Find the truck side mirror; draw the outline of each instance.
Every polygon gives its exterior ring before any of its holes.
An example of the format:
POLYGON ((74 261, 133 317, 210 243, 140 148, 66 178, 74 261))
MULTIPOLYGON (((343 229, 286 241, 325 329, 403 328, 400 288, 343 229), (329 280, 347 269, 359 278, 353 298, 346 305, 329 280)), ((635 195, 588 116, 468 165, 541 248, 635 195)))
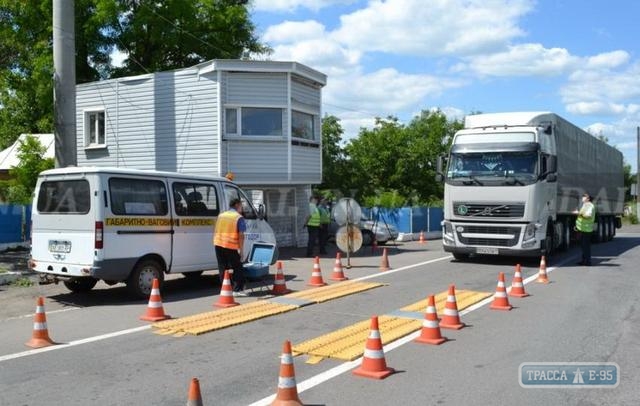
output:
POLYGON ((552 155, 547 158, 547 172, 550 173, 555 173, 557 170, 557 157, 553 155, 552 155))
POLYGON ((550 183, 556 182, 557 180, 557 174, 555 173, 549 173, 546 177, 546 181, 550 183))
POLYGON ((437 159, 436 173, 435 180, 438 182, 443 182, 444 180, 444 176, 443 169, 446 165, 446 156, 442 155, 439 155, 437 159))

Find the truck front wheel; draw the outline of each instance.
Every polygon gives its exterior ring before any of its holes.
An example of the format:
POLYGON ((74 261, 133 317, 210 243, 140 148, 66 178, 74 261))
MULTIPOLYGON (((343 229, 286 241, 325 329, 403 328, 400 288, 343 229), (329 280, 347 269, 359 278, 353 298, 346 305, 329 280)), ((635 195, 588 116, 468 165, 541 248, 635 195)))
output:
POLYGON ((126 282, 127 287, 132 295, 141 299, 149 297, 151 292, 153 279, 158 279, 161 284, 163 280, 164 271, 162 266, 155 260, 151 259, 147 259, 139 262, 136 266, 126 282))

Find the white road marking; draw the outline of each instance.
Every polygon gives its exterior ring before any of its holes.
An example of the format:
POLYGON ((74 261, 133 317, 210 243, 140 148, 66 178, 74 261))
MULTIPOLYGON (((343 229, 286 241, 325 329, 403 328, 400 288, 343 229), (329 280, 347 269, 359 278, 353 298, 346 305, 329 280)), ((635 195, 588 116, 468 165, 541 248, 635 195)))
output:
MULTIPOLYGON (((319 385, 348 371, 358 366, 362 363, 362 356, 358 359, 344 363, 301 382, 297 385, 298 393, 300 393, 319 385)), ((411 342, 421 335, 421 331, 419 330, 411 334, 384 346, 383 349, 385 353, 411 342)), ((461 316, 481 308, 493 301, 493 295, 459 312, 461 316)), ((276 394, 263 398, 249 405, 250 406, 257 406, 270 405, 275 398, 276 394)), ((571 257, 560 262, 557 266, 547 268, 547 274, 552 272, 558 267, 571 261, 575 261, 576 257, 571 257)), ((438 261, 447 258, 451 258, 450 256, 398 269, 397 271, 410 268, 419 265, 438 261)), ((523 284, 525 285, 536 280, 538 276, 537 273, 523 280, 523 284)), ((392 272, 388 271, 375 275, 378 276, 392 272)), ((506 291, 510 291, 510 286, 506 291)))
POLYGON ((38 349, 29 350, 18 353, 0 356, 0 362, 28 356, 45 352, 64 349, 67 348, 111 338, 124 335, 138 332, 150 329, 150 325, 143 326, 129 329, 92 337, 73 341, 66 343, 51 346, 38 349))
MULTIPOLYGON (((71 308, 67 308, 50 311, 46 311, 46 315, 53 314, 82 309, 82 307, 69 307, 71 308)), ((0 320, 0 322, 2 322, 19 319, 28 318, 33 318, 35 314, 34 313, 30 314, 11 317, 6 319, 0 320)))

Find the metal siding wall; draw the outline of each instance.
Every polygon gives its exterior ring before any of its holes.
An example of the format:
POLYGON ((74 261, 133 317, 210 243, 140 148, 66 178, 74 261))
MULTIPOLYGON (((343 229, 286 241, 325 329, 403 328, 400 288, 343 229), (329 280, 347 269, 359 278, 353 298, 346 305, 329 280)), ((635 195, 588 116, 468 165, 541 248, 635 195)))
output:
POLYGON ((287 144, 284 142, 253 141, 255 140, 241 141, 237 141, 225 141, 225 150, 223 150, 223 155, 227 155, 228 160, 226 170, 233 172, 235 176, 234 181, 245 184, 255 182, 259 183, 266 182, 271 182, 275 183, 287 181, 287 144))
POLYGON ((322 182, 321 165, 321 151, 319 147, 318 148, 302 146, 292 146, 292 180, 295 181, 306 182, 314 184, 318 184, 322 182))
POLYGON ((194 74, 177 71, 156 73, 153 78, 122 81, 117 84, 115 80, 84 85, 77 87, 78 153, 78 165, 121 166, 133 168, 165 170, 200 174, 204 172, 214 174, 217 169, 217 116, 216 82, 205 76, 199 78, 194 74), (87 150, 83 149, 83 109, 103 105, 106 110, 107 149, 87 150), (118 93, 118 102, 116 107, 116 89, 118 93), (119 135, 116 141, 116 129, 119 135))
POLYGON ((320 114, 320 90, 314 88, 303 84, 292 79, 292 109, 314 110, 315 114, 320 114))
POLYGON ((227 104, 257 106, 277 106, 286 107, 287 103, 287 75, 283 73, 256 73, 234 72, 226 74, 226 96, 224 100, 227 104))

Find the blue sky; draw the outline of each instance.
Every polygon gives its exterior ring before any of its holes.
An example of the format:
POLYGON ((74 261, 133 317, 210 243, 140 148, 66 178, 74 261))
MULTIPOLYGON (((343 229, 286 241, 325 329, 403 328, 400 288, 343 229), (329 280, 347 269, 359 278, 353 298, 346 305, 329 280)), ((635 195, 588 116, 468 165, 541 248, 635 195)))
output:
POLYGON ((345 130, 345 139, 357 136, 360 126, 370 127, 375 117, 395 116, 406 123, 421 110, 439 108, 449 116, 460 118, 473 111, 490 112, 515 111, 552 111, 595 134, 603 134, 624 153, 625 161, 636 167, 636 127, 640 125, 640 23, 640 2, 624 0, 401 0, 252 0, 252 17, 262 41, 275 49, 269 59, 301 62, 328 75, 328 83, 323 92, 323 112, 339 117, 345 130))

